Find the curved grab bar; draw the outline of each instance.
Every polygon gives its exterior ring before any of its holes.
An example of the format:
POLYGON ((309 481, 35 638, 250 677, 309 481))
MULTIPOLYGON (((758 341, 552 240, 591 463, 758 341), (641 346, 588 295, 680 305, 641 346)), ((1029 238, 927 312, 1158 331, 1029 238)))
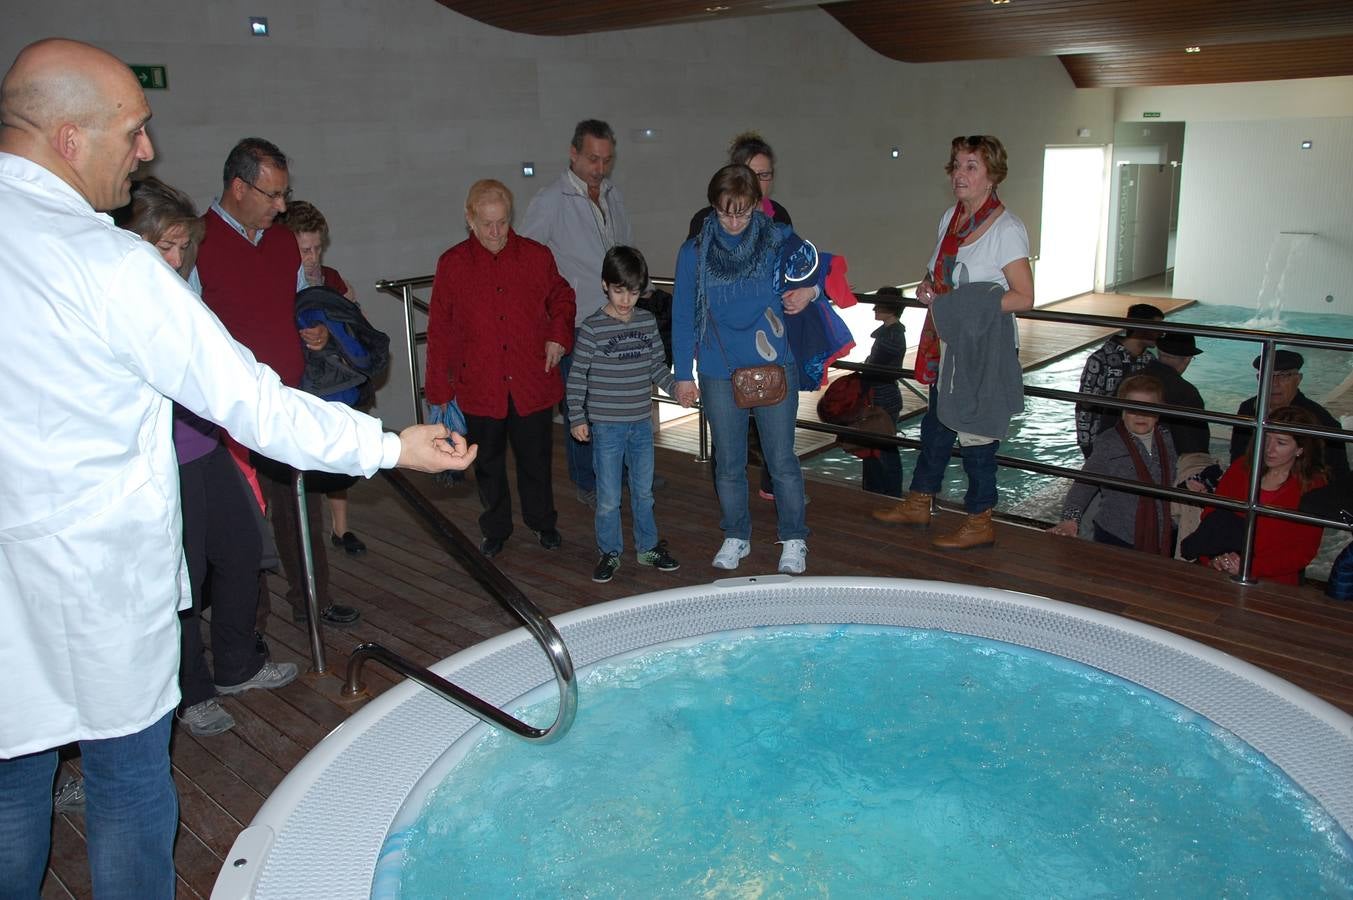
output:
POLYGON ((574 666, 561 635, 552 623, 501 571, 479 552, 475 545, 399 472, 385 469, 382 473, 412 510, 430 527, 439 543, 482 585, 519 620, 547 654, 559 691, 559 707, 554 722, 544 730, 521 721, 479 697, 377 643, 364 643, 355 649, 349 660, 342 696, 354 697, 362 692, 361 670, 366 659, 374 659, 429 689, 475 716, 530 741, 550 744, 566 735, 575 717, 578 701, 574 666))

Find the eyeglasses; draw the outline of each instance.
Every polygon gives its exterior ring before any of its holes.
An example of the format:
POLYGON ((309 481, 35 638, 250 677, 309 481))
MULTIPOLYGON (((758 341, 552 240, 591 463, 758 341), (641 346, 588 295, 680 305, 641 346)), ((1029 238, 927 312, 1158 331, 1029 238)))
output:
POLYGON ((753 172, 759 180, 763 182, 771 181, 774 177, 774 169, 761 172, 753 172))
POLYGON ((745 221, 750 219, 754 213, 754 208, 748 208, 746 211, 736 213, 724 210, 718 210, 716 211, 719 218, 732 222, 745 221))
POLYGON ((280 199, 285 204, 291 201, 293 194, 292 189, 288 188, 283 191, 277 192, 270 192, 262 190, 255 185, 242 179, 241 181, 265 197, 271 202, 276 202, 280 199))

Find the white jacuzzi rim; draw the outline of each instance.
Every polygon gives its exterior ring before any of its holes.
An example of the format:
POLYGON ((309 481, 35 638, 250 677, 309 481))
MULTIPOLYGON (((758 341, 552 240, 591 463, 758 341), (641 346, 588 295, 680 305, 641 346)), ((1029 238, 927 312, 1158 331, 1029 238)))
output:
MULTIPOLYGON (((551 618, 569 642, 569 632, 611 617, 620 625, 657 608, 713 597, 739 603, 729 613, 765 600, 765 593, 817 591, 875 594, 889 592, 889 604, 870 611, 899 612, 909 608, 891 596, 903 591, 918 600, 936 595, 979 601, 1006 612, 1021 610, 1082 624, 1101 636, 1120 636, 1212 667, 1274 705, 1303 713, 1339 747, 1343 770, 1327 759, 1304 759, 1299 746, 1296 753, 1254 734, 1260 723, 1224 721, 1181 696, 1190 694, 1191 684, 1163 685, 1146 683, 1120 671, 1122 665, 1086 658, 999 634, 998 621, 990 616, 972 617, 941 626, 903 624, 899 627, 932 627, 1032 647, 1087 664, 1138 683, 1207 716, 1254 746, 1318 801, 1349 835, 1353 835, 1353 717, 1284 679, 1222 651, 1174 633, 1124 617, 1026 593, 947 582, 909 579, 758 575, 662 591, 593 604, 551 618), (1334 768, 1334 789, 1327 784, 1331 773, 1313 779, 1311 767, 1334 768)), ((372 700, 317 744, 275 789, 232 847, 211 896, 220 900, 252 896, 265 872, 276 879, 292 865, 314 867, 315 853, 332 847, 334 835, 316 835, 316 847, 277 846, 277 840, 293 817, 304 814, 307 805, 332 801, 332 797, 314 797, 316 783, 355 743, 384 726, 388 716, 404 704, 433 696, 415 683, 405 681, 372 700)), ((519 628, 471 646, 430 667, 445 678, 507 651, 533 650, 543 673, 537 685, 552 680, 545 658, 525 630, 519 628)), ((440 748, 438 756, 479 721, 453 707, 457 726, 430 736, 440 748)), ((375 852, 361 866, 361 884, 344 881, 342 896, 368 897, 377 862, 375 852)), ((857 616, 852 620, 833 624, 898 624, 857 616)), ((615 652, 629 652, 674 638, 640 642, 615 652)), ((381 827, 377 850, 398 810, 394 809, 381 827)), ((787 622, 749 623, 730 627, 793 626, 787 622)), ((573 659, 579 669, 616 653, 589 659, 573 659)), ((294 882, 277 896, 296 896, 294 882)), ((524 692, 508 697, 487 699, 506 704, 524 692)), ((818 617, 797 624, 830 624, 818 617)), ((324 896, 337 896, 331 884, 324 889, 324 896)), ((406 797, 418 777, 403 786, 406 797)), ((924 614, 928 610, 921 604, 912 611, 924 614)), ((714 634, 726 627, 694 634, 714 634)))

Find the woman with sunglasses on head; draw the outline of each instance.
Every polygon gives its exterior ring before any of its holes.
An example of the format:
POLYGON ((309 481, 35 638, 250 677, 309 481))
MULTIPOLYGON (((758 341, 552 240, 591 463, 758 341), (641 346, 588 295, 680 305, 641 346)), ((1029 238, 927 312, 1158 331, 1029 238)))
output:
POLYGON ((889 523, 929 527, 934 496, 939 490, 954 442, 958 442, 968 485, 965 501, 966 519, 956 531, 935 538, 932 545, 944 549, 964 549, 994 544, 995 536, 991 516, 997 501, 996 452, 1014 413, 1023 408, 1023 388, 1013 313, 1033 308, 1034 298, 1027 232, 1023 223, 1001 203, 995 190, 1009 172, 1006 152, 999 139, 989 135, 956 136, 945 168, 956 203, 940 216, 937 246, 916 298, 929 309, 916 357, 916 379, 931 386, 929 404, 921 425, 921 447, 908 494, 902 503, 873 512, 876 519, 889 523))

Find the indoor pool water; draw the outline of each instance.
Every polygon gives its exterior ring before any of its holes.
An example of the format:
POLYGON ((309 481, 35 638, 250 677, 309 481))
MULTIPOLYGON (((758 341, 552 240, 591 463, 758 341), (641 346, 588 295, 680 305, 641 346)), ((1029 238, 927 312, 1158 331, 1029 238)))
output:
MULTIPOLYGON (((944 632, 868 626, 733 631, 605 662, 583 674, 578 718, 570 734, 554 746, 531 745, 481 726, 461 743, 476 740, 432 794, 418 819, 386 841, 404 850, 400 895, 406 897, 1131 896, 1353 896, 1353 845, 1334 819, 1247 744, 1161 696, 1091 668, 1026 648, 944 632)), ((555 702, 526 700, 525 717, 549 722, 555 702)))

